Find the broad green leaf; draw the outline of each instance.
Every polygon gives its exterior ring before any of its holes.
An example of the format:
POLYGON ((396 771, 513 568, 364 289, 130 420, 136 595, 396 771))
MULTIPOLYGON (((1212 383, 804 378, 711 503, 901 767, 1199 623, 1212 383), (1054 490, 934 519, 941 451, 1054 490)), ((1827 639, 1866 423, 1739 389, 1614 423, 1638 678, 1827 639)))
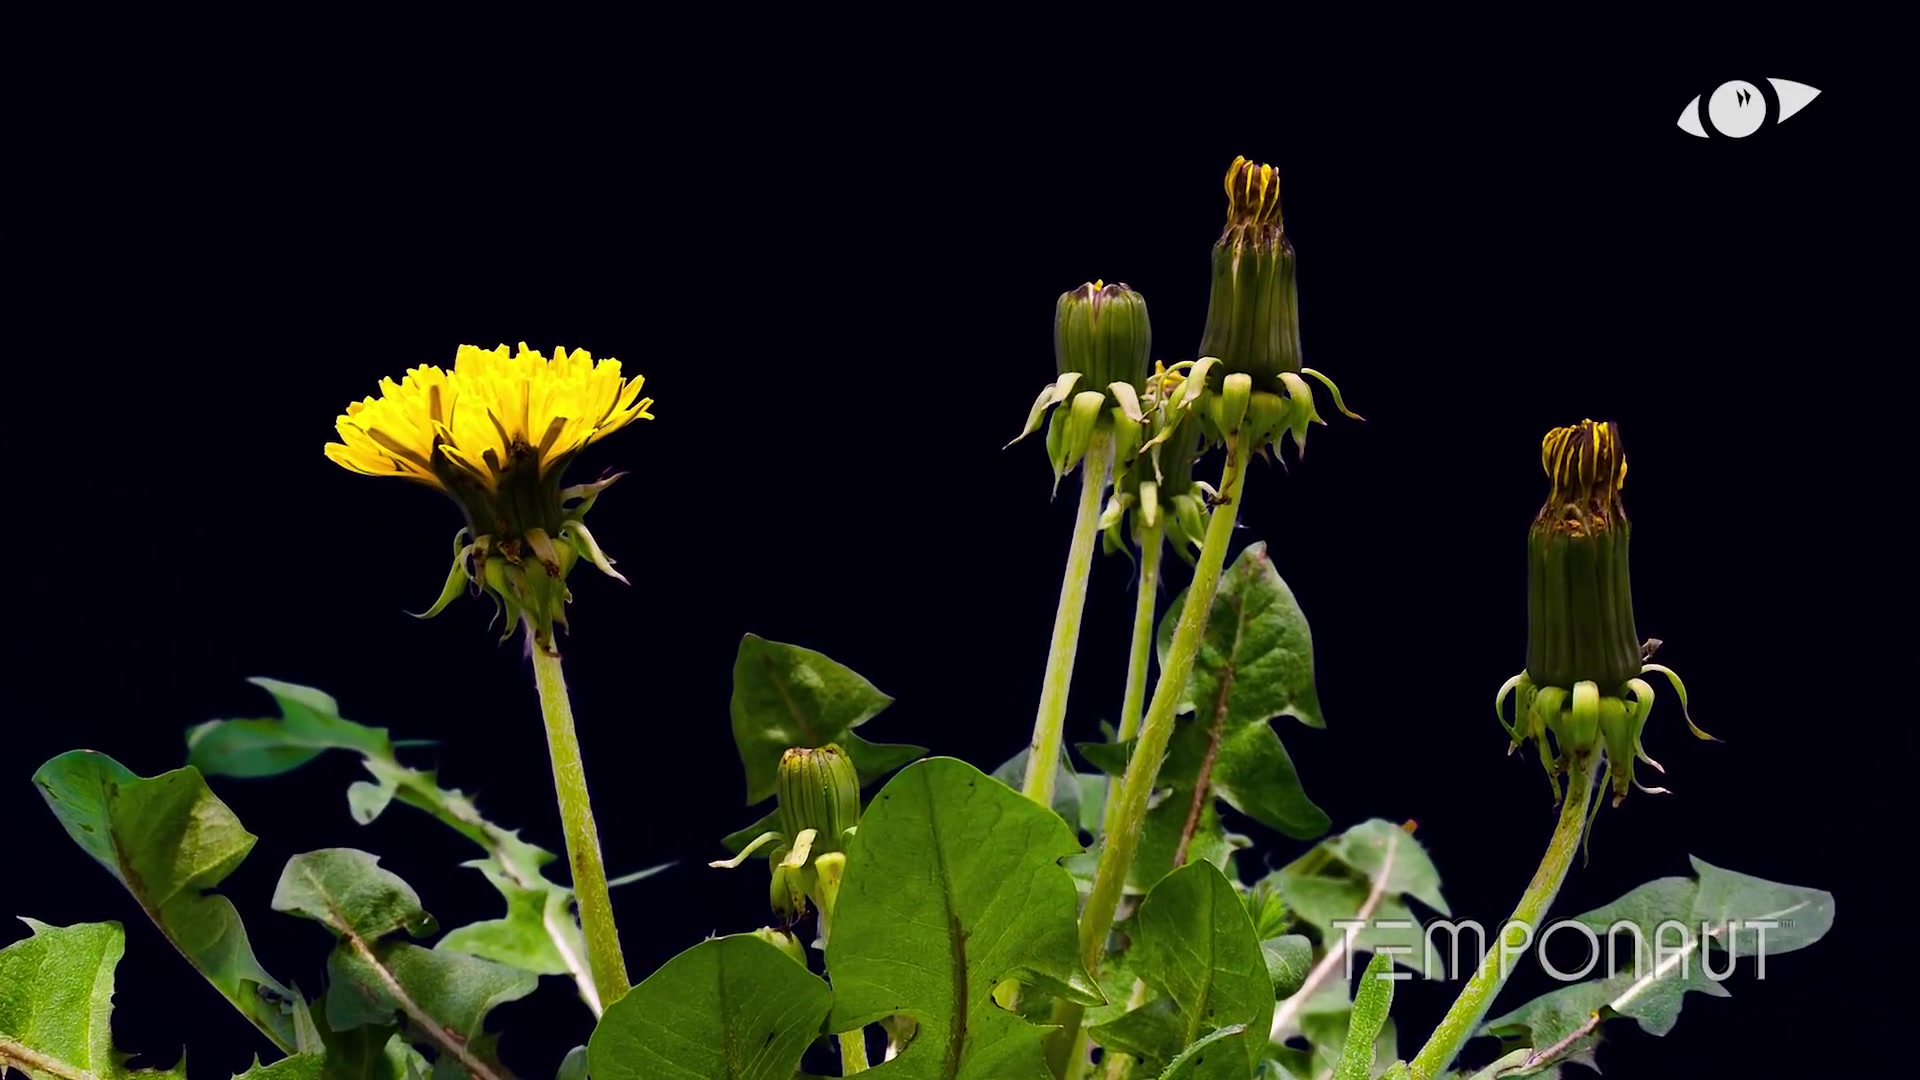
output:
POLYGON ((589 1080, 588 1060, 588 1048, 583 1046, 570 1051, 562 1063, 556 1076, 556 1080, 589 1080))
POLYGON ((991 997, 995 985, 1013 979, 1031 989, 1090 1004, 1103 1000, 1078 960, 1075 886, 1058 860, 1082 850, 1064 820, 971 766, 952 758, 932 758, 913 764, 893 778, 873 799, 851 841, 826 959, 835 985, 830 1031, 847 1031, 898 1014, 918 1021, 918 1035, 886 1069, 899 1078, 935 1077, 950 1080, 1048 1080, 1041 1040, 1048 1029, 1027 1023, 1000 1008, 991 997))
POLYGON ((746 772, 749 806, 775 795, 778 760, 789 748, 839 744, 853 761, 864 786, 926 753, 921 746, 871 743, 852 732, 891 704, 892 699, 856 673, 813 650, 766 640, 748 633, 741 641, 733 670, 732 723, 734 738, 746 772))
POLYGON ((1693 857, 1696 878, 1661 878, 1636 888, 1610 904, 1567 920, 1591 929, 1596 944, 1591 956, 1601 977, 1561 987, 1486 1023, 1480 1031, 1510 1040, 1508 1046, 1562 1047, 1553 1060, 1590 1063, 1602 1020, 1628 1016, 1651 1035, 1666 1035, 1676 1024, 1687 992, 1729 997, 1723 983, 1743 958, 1763 966, 1768 959, 1815 944, 1831 929, 1835 907, 1831 892, 1778 883, 1722 869, 1693 857))
POLYGON ((229 1002, 285 1051, 295 1047, 291 1008, 297 996, 267 973, 256 958, 237 910, 228 898, 212 893, 246 858, 256 841, 192 766, 144 779, 103 754, 77 750, 50 760, 34 775, 36 786, 70 837, 125 886, 147 915, 180 952, 229 1002))
POLYGON ((1292 915, 1316 932, 1323 946, 1341 941, 1345 932, 1334 923, 1355 918, 1378 892, 1366 925, 1355 932, 1350 943, 1357 952, 1370 952, 1383 947, 1403 947, 1410 951, 1394 956, 1396 962, 1423 974, 1440 975, 1452 956, 1444 938, 1438 938, 1430 956, 1424 932, 1405 900, 1408 896, 1442 915, 1450 913, 1440 889, 1439 876, 1426 852, 1407 830, 1388 821, 1373 819, 1331 838, 1272 875, 1265 882, 1278 892, 1292 915))
POLYGON ((126 1070, 125 1056, 113 1050, 110 1024, 116 967, 124 953, 124 930, 118 923, 83 924, 63 928, 23 919, 33 936, 0 950, 0 1076, 15 1068, 32 1080, 66 1080, 80 1076, 108 1080, 184 1080, 184 1061, 166 1073, 126 1070))
POLYGON ((1375 1044, 1388 1019, 1393 993, 1393 983, 1390 979, 1392 964, 1386 954, 1376 953, 1363 974, 1353 1003, 1346 1039, 1333 1080, 1370 1080, 1373 1071, 1375 1044))
POLYGON ((398 1022, 414 1042, 434 1049, 437 1074, 452 1065, 482 1080, 501 1076, 484 1023, 491 1009, 532 994, 537 982, 530 973, 478 958, 384 939, 398 931, 421 936, 435 927, 411 886, 379 865, 375 856, 349 849, 329 849, 294 857, 284 870, 273 900, 275 910, 308 918, 327 926, 340 940, 328 964, 327 1026, 338 1032, 365 1026, 386 1027, 398 1022))
MULTIPOLYGON (((1168 1063, 1210 1031, 1236 1025, 1258 1033, 1258 1038, 1241 1039, 1237 1054, 1224 1047, 1189 1068, 1193 1077, 1247 1080, 1262 1054, 1276 999, 1265 957, 1241 896, 1217 868, 1201 861, 1171 872, 1147 895, 1133 921, 1130 950, 1136 972, 1170 1007, 1176 1021, 1171 1044, 1141 1045, 1142 1032, 1130 1031, 1122 1037, 1130 1052, 1157 1063, 1168 1063)), ((1104 1026, 1090 1032, 1092 1039, 1105 1045, 1104 1026)), ((1156 1024, 1156 1033, 1168 1032, 1165 1025, 1156 1024)))
MULTIPOLYGON (((1257 821, 1299 840, 1323 835, 1331 821, 1304 793, 1290 758, 1269 722, 1290 715, 1311 727, 1324 727, 1314 683, 1311 633, 1292 593, 1275 569, 1264 542, 1249 546, 1222 577, 1181 708, 1192 714, 1171 746, 1162 777, 1177 766, 1190 791, 1210 749, 1214 751, 1209 774, 1214 794, 1257 821), (1184 767, 1191 756, 1192 772, 1184 767)), ((1159 627, 1158 644, 1163 666, 1183 602, 1177 598, 1159 627)))
POLYGON ((544 868, 557 860, 554 854, 487 820, 466 793, 441 786, 435 773, 401 765, 388 732, 341 718, 335 699, 315 689, 263 678, 250 679, 275 698, 281 717, 211 721, 189 730, 190 763, 208 775, 246 778, 278 775, 305 764, 327 749, 359 753, 373 780, 356 782, 348 791, 349 810, 360 825, 372 823, 396 800, 428 813, 479 846, 487 856, 464 864, 479 871, 507 902, 506 916, 453 931, 438 947, 521 968, 538 975, 570 975, 590 1004, 598 1005, 586 967, 584 939, 575 915, 573 890, 546 877, 544 868))
POLYGON ((589 1043, 588 1059, 593 1080, 791 1080, 808 1045, 820 1034, 833 998, 826 984, 776 947, 749 933, 706 940, 674 957, 608 1010, 589 1043))

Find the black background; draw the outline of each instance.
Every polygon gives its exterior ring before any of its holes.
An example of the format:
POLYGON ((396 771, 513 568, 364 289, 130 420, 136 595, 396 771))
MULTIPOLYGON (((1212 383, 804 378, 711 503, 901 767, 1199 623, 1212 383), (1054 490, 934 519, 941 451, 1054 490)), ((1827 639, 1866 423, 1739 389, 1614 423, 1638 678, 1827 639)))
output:
MULTIPOLYGON (((251 674, 321 686, 355 719, 440 744, 416 756, 546 847, 561 847, 530 676, 516 648, 495 646, 478 600, 424 623, 407 618, 440 587, 457 512, 422 489, 346 474, 320 454, 340 406, 411 365, 449 362, 459 342, 581 346, 645 374, 657 417, 596 446, 575 471, 632 470, 595 509, 594 529, 635 587, 580 573, 566 655, 610 868, 680 865, 615 895, 636 979, 703 936, 765 922, 762 871, 708 871, 719 836, 752 820, 726 720, 733 650, 746 631, 823 650, 898 698, 864 733, 995 766, 1028 738, 1073 507, 1055 499, 1039 440, 1002 451, 1052 367, 1049 324, 1056 294, 1094 276, 1127 281, 1150 300, 1159 356, 1186 359, 1199 339, 1224 166, 1238 153, 1277 163, 1299 262, 1305 350, 1368 419, 1315 428, 1304 464, 1255 471, 1237 545, 1265 539, 1312 622, 1327 731, 1281 726, 1309 790, 1341 828, 1373 816, 1416 818, 1457 915, 1497 922, 1527 879, 1553 819, 1538 764, 1505 750, 1488 704, 1523 659, 1522 535, 1544 492, 1536 448, 1545 429, 1589 417, 1620 421, 1630 457, 1638 624, 1689 682, 1696 718, 1726 744, 1695 743, 1666 693, 1647 736, 1676 793, 1607 811, 1557 910, 1584 911, 1649 878, 1688 872, 1687 857, 1837 893, 1839 921, 1825 942, 1736 980, 1731 1001, 1691 997, 1677 1032, 1658 1040, 1623 1025, 1603 1054, 1613 1076, 1830 1075, 1840 1021, 1870 1006, 1900 836, 1877 773, 1905 750, 1905 702, 1886 656, 1907 624, 1896 449, 1894 297, 1904 296, 1896 97, 1873 64, 1776 49, 1657 63, 1539 49, 1307 69, 1192 57, 1102 90, 1017 91, 998 62, 747 51, 681 72, 671 42, 652 40, 624 65, 458 49, 284 68, 276 45, 237 61, 74 67, 22 91, 7 248, 27 351, 11 365, 10 587, 19 625, 0 774, 5 914, 130 924, 116 1023, 123 1045, 165 1056, 187 1045, 197 1077, 226 1077, 266 1044, 189 972, 106 875, 66 842, 27 780, 46 756, 84 745, 149 775, 181 764, 186 725, 270 710, 251 674), (1684 102, 1726 79, 1795 78, 1824 91, 1802 114, 1744 140, 1694 140, 1674 126, 1684 102)), ((270 971, 318 986, 327 935, 266 908, 284 859, 319 846, 365 846, 416 885, 444 926, 497 914, 461 840, 401 807, 365 830, 347 818, 344 790, 359 768, 343 756, 272 783, 216 783, 261 843, 227 884, 270 971)), ((1069 731, 1086 739, 1118 706, 1130 598, 1124 561, 1096 564, 1069 731)), ((514 1068, 541 1077, 590 1030, 586 1014, 557 981, 496 1015, 514 1068)), ((1404 984, 1395 1008, 1407 1054, 1451 998, 1449 986, 1404 984)))

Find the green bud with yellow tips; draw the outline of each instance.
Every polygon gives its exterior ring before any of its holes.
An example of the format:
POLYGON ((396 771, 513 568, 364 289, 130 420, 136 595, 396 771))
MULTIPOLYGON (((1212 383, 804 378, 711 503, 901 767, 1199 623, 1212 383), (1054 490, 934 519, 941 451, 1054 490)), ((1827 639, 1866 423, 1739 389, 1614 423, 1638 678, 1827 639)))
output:
POLYGON ((1209 309, 1199 354, 1219 361, 1207 384, 1208 390, 1233 400, 1208 401, 1200 411, 1208 439, 1224 443, 1244 427, 1252 447, 1275 447, 1289 434, 1303 453, 1307 426, 1322 421, 1303 375, 1318 379, 1332 394, 1339 411, 1353 418, 1330 379, 1303 365, 1295 272, 1295 252, 1283 226, 1278 169, 1237 157, 1226 174, 1225 187, 1228 200, 1227 224, 1213 247, 1209 309), (1238 389, 1228 380, 1242 376, 1238 389))
MULTIPOLYGON (((1558 775, 1588 765, 1602 753, 1617 805, 1632 786, 1659 793, 1638 783, 1634 770, 1636 760, 1664 771, 1645 751, 1641 738, 1655 693, 1643 675, 1654 671, 1667 677, 1687 712, 1685 685, 1671 669, 1649 662, 1658 641, 1640 642, 1634 618, 1628 551, 1631 528, 1621 499, 1627 467, 1617 424, 1591 421, 1550 431, 1542 443, 1542 466, 1550 481, 1548 496, 1528 532, 1528 641, 1526 669, 1500 688, 1495 709, 1515 748, 1532 740, 1559 796, 1558 775), (1504 701, 1515 696, 1515 723, 1507 724, 1504 701)), ((1687 723, 1697 738, 1712 739, 1688 718, 1687 723)))

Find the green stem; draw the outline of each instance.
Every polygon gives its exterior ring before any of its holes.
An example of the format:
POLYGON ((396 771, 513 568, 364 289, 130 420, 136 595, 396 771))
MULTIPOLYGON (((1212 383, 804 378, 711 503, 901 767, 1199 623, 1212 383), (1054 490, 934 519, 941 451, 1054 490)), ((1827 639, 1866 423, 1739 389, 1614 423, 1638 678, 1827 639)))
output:
MULTIPOLYGON (((1088 899, 1079 924, 1080 957, 1089 974, 1097 976, 1107 940, 1139 842, 1152 791, 1175 726, 1176 711, 1186 689, 1234 531, 1247 473, 1248 442, 1244 429, 1231 436, 1221 482, 1222 498, 1211 517, 1169 651, 1124 775, 1115 827, 1106 834, 1088 899)), ((1084 1007, 1062 1000, 1056 1005, 1051 1022, 1061 1027, 1050 1047, 1054 1074, 1063 1076, 1084 1015, 1084 1007)))
MULTIPOLYGON (((1164 534, 1164 524, 1141 529, 1139 540, 1141 551, 1140 575, 1136 600, 1125 689, 1115 741, 1123 744, 1138 734, 1152 652, 1155 614, 1164 534)), ((1103 835, 1111 832, 1116 824, 1120 789, 1119 784, 1110 784, 1103 818, 1103 835)))
POLYGON ((856 1029, 852 1031, 840 1033, 836 1036, 842 1056, 842 1076, 850 1076, 867 1071, 870 1067, 865 1040, 864 1029, 856 1029))
POLYGON ((552 767, 576 897, 588 952, 589 969, 602 1007, 609 1007, 628 992, 630 985, 614 920, 602 854, 584 775, 584 766, 559 656, 536 644, 532 649, 535 679, 545 720, 552 767))
MULTIPOLYGON (((1570 771, 1569 786, 1556 827, 1540 865, 1501 933, 1504 942, 1508 931, 1522 924, 1535 932, 1562 885, 1581 842, 1599 760, 1597 753, 1592 761, 1570 771)), ((1433 1080, 1450 1066, 1464 1044, 1471 1038, 1508 975, 1499 947, 1490 950, 1425 1045, 1411 1063, 1410 1074, 1413 1080, 1433 1080)))
POLYGON ((1064 722, 1100 514, 1110 463, 1111 437, 1105 429, 1096 427, 1081 465, 1082 488, 1053 630, 1053 635, 1022 790, 1025 795, 1040 805, 1050 808, 1062 749, 1064 722))

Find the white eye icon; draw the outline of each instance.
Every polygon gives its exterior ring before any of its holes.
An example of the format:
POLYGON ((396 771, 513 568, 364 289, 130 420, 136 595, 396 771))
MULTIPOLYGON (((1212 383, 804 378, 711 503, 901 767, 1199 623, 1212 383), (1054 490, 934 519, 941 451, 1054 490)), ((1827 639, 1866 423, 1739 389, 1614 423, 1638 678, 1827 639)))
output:
POLYGON ((1770 95, 1752 82, 1737 79, 1723 83, 1708 95, 1697 96, 1684 108, 1677 125, 1690 135, 1702 138, 1717 136, 1739 139, 1752 135, 1767 123, 1771 111, 1774 123, 1780 123, 1806 107, 1820 92, 1814 87, 1790 80, 1767 78, 1770 95))

